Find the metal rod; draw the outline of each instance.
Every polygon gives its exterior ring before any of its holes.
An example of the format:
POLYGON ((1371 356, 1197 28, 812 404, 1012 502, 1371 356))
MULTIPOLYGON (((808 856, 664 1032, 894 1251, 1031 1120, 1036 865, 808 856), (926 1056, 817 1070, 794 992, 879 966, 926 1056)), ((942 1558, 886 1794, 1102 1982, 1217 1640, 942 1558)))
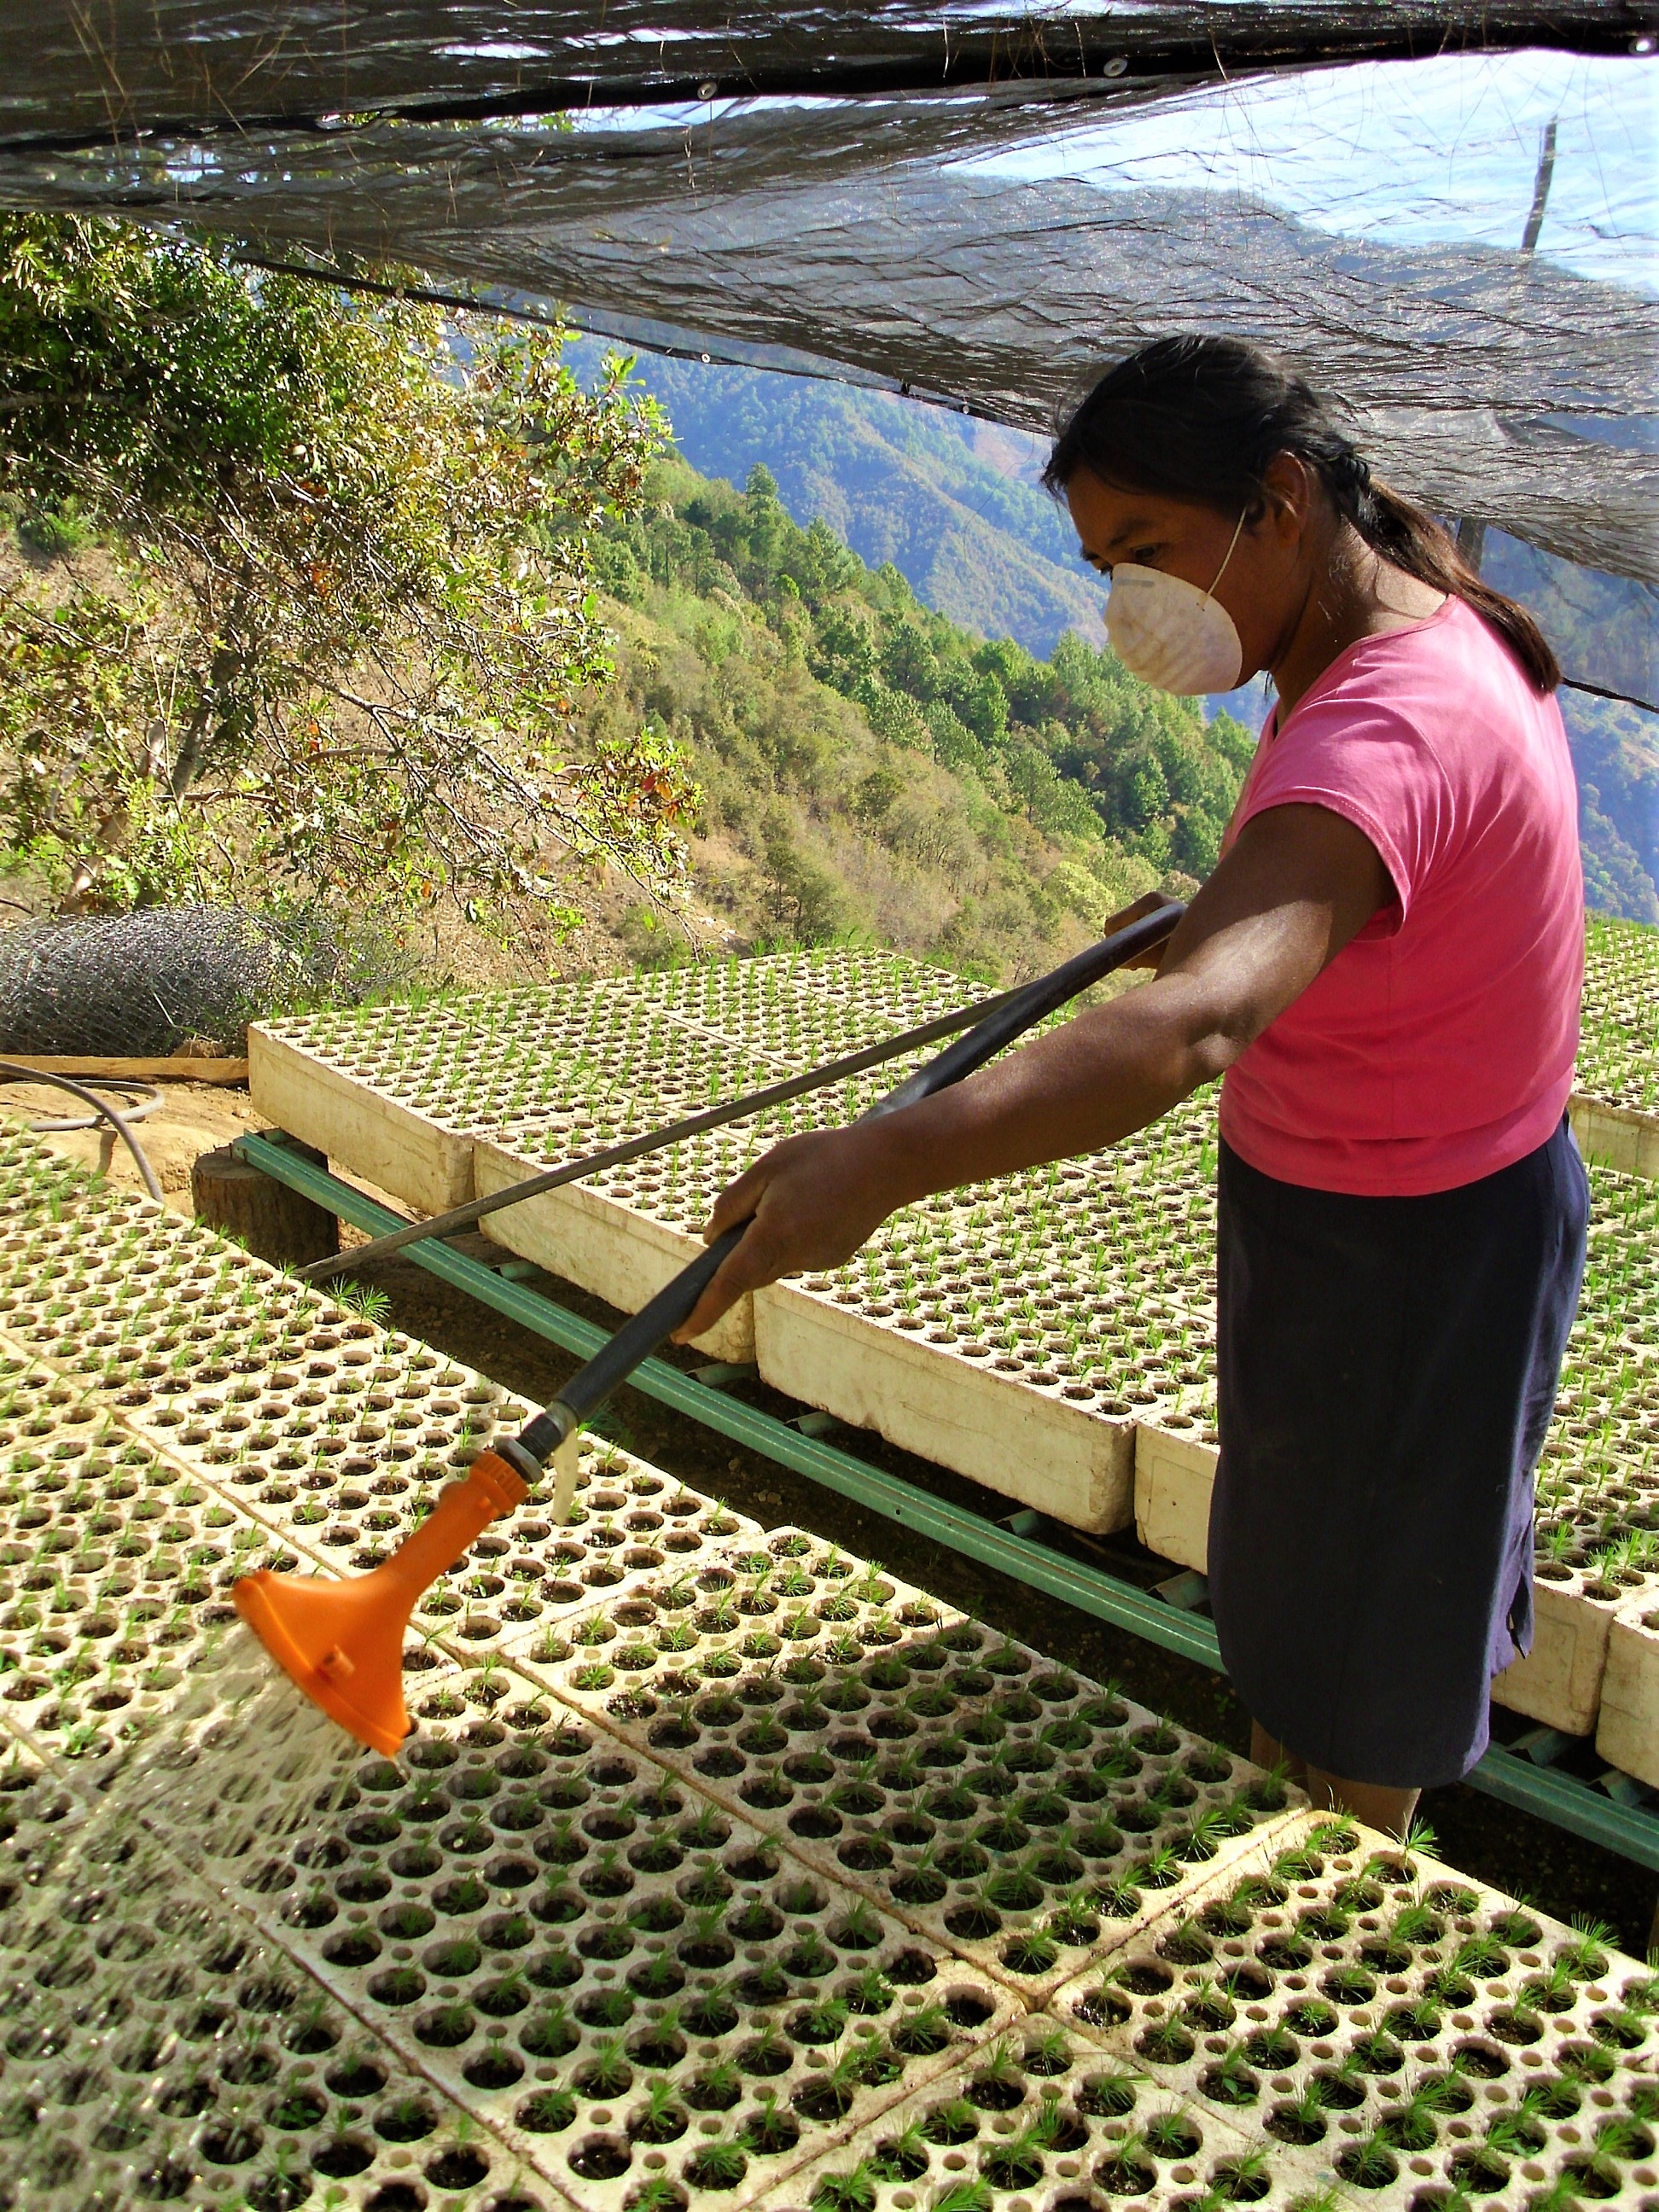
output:
MULTIPOLYGON (((1109 1575, 988 1522, 736 1399, 661 1360, 643 1361, 630 1378, 633 1387, 720 1434, 896 1522, 1086 1613, 1218 1672, 1223 1671, 1214 1626, 1109 1575)), ((1621 1804, 1574 1778, 1493 1745, 1466 1780, 1471 1787, 1644 1867, 1659 1872, 1659 1814, 1621 1804)), ((519 1282, 504 1281, 483 1264, 438 1244, 416 1247, 412 1255, 426 1270, 560 1348, 586 1359, 607 1342, 607 1332, 519 1282)), ((397 1216, 282 1142, 279 1134, 237 1139, 232 1149, 249 1163, 371 1233, 397 1216)), ((337 1271, 356 1257, 348 1251, 336 1262, 337 1271)))

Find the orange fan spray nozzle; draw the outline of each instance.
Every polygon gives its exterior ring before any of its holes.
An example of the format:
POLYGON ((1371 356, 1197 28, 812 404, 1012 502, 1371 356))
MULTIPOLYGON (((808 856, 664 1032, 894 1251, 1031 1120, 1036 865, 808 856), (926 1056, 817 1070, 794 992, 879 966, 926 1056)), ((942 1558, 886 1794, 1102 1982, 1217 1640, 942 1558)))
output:
POLYGON ((302 1578, 263 1570, 237 1581, 232 1595, 239 1614, 300 1689, 356 1739, 390 1757, 396 1755, 410 1728, 402 1688, 404 1634, 416 1601, 437 1577, 456 1563, 489 1522, 523 1501, 529 1486, 524 1476, 499 1453, 485 1450, 460 1480, 446 1486, 431 1513, 387 1560, 367 1574, 347 1579, 302 1578))

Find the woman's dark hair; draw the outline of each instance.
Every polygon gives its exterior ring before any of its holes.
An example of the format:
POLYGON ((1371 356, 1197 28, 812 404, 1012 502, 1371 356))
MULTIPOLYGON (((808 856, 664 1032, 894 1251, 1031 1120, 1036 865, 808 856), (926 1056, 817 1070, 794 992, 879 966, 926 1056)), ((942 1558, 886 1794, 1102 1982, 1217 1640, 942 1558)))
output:
POLYGON ((1554 653, 1529 613, 1490 586, 1465 562, 1450 536, 1431 515, 1379 481, 1337 424, 1328 406, 1304 379, 1249 343, 1223 337, 1192 335, 1158 340, 1103 375, 1060 430, 1042 476, 1046 487, 1058 494, 1080 465, 1113 486, 1191 501, 1232 514, 1261 497, 1265 471, 1278 453, 1291 452, 1317 471, 1339 511, 1373 550, 1407 573, 1469 604, 1504 636, 1540 694, 1554 690, 1562 673, 1554 653))

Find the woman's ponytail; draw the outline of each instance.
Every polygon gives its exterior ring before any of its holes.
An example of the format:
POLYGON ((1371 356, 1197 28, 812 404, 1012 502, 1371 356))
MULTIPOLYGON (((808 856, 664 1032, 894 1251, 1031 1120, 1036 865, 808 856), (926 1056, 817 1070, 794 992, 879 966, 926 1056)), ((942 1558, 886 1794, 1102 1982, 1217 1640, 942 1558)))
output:
POLYGON ((1331 463, 1319 465, 1334 501, 1368 545, 1404 572, 1468 604, 1504 636, 1540 693, 1554 691, 1562 678, 1559 660, 1532 616, 1515 601, 1486 583, 1464 559, 1451 535, 1425 510, 1373 477, 1364 459, 1350 446, 1331 463))
POLYGON ((1504 638, 1540 694, 1553 690, 1561 679, 1559 662, 1534 618, 1518 604, 1486 583, 1463 559, 1449 533, 1426 512, 1371 477, 1369 468, 1310 384, 1252 344, 1224 337, 1189 336, 1158 341, 1109 371, 1058 434, 1042 481, 1058 492, 1079 465, 1115 485, 1200 502, 1231 514, 1261 495, 1266 468, 1278 453, 1291 451, 1319 472, 1337 507, 1369 546, 1406 573, 1470 605, 1504 638))

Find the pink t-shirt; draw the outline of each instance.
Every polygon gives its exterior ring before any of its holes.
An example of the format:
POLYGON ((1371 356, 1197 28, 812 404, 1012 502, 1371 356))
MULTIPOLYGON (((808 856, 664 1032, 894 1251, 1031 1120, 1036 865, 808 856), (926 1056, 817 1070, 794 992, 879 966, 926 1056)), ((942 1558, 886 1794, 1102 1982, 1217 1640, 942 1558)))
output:
POLYGON ((1317 804, 1354 823, 1375 845, 1397 894, 1226 1073, 1219 1115, 1223 1137, 1249 1164, 1285 1182, 1359 1194, 1408 1195, 1452 1188, 1498 1171, 1544 1143, 1559 1122, 1568 1097, 1577 1047, 1583 957, 1583 904, 1574 771, 1556 699, 1539 695, 1504 640, 1466 603, 1453 597, 1421 623, 1354 644, 1339 655, 1278 728, 1268 720, 1222 848, 1256 815, 1285 803, 1317 804))

